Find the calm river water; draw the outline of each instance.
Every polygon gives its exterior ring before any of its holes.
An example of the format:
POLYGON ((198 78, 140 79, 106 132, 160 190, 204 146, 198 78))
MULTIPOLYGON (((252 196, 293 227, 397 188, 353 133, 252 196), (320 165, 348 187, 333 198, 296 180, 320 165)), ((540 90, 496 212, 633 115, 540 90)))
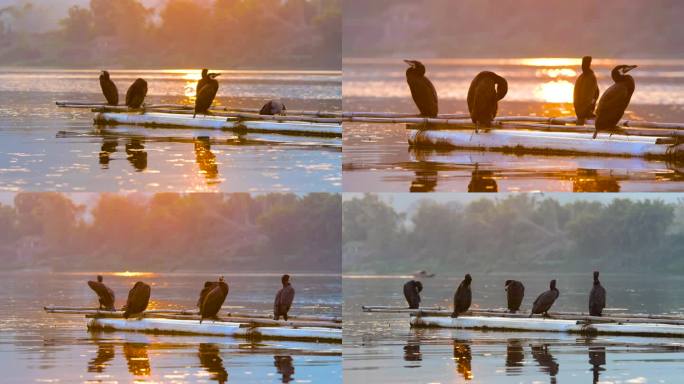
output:
MULTIPOLYGON (((453 191, 459 192, 516 191, 614 192, 641 191, 684 191, 684 166, 660 161, 595 157, 520 155, 472 151, 415 151, 408 148, 404 124, 382 124, 344 123, 344 191, 404 192, 453 191)), ((509 84, 509 93, 499 104, 499 115, 575 116, 572 104, 573 86, 579 70, 579 59, 460 59, 426 60, 427 74, 436 87, 440 100, 440 113, 467 113, 466 95, 471 80, 480 70, 492 70, 505 77, 509 84)), ((343 67, 344 79, 343 85, 344 107, 345 111, 372 111, 417 113, 405 79, 406 65, 399 59, 346 59, 343 67)), ((684 122, 684 60, 648 60, 642 59, 619 62, 640 65, 633 73, 637 86, 625 118, 667 122, 684 122)), ((618 61, 595 59, 593 65, 602 91, 611 85, 610 70, 618 61)))
MULTIPOLYGON (((3 373, 0 383, 126 383, 130 382, 143 383, 334 383, 342 380, 341 345, 280 341, 253 342, 226 337, 184 336, 161 336, 121 332, 88 332, 84 316, 46 314, 41 308, 46 305, 94 307, 98 304, 85 282, 95 274, 0 273, 0 369, 3 373)), ((135 281, 142 280, 153 286, 150 308, 192 308, 204 281, 216 277, 208 274, 120 274, 104 276, 117 296, 117 307, 123 305, 128 291, 135 281)), ((293 274, 293 284, 297 292, 291 313, 340 315, 342 298, 340 277, 331 275, 293 274)), ((280 284, 278 274, 224 274, 231 289, 223 310, 272 312, 272 300, 280 284)))
MULTIPOLYGON (((101 128, 92 123, 94 114, 88 110, 58 109, 54 101, 102 101, 97 70, 44 70, 0 69, 0 191, 30 190, 35 191, 219 191, 341 191, 341 152, 339 140, 317 140, 302 137, 260 136, 255 140, 249 135, 238 137, 231 133, 213 130, 152 129, 123 126, 101 128)), ((274 98, 281 98, 289 109, 339 110, 341 106, 341 73, 333 71, 222 71, 217 104, 239 107, 260 108, 265 101, 274 98)), ((173 103, 192 104, 199 72, 194 70, 142 71, 110 71, 123 99, 127 88, 137 76, 145 78, 149 85, 147 103, 173 103)))
MULTIPOLYGON (((345 331, 344 346, 344 375, 347 382, 398 383, 612 383, 679 383, 684 375, 684 342, 680 339, 602 336, 594 337, 551 333, 495 332, 437 329, 410 329, 408 314, 363 313, 361 305, 387 305, 406 306, 401 289, 410 276, 347 276, 343 278, 345 331)), ((661 277, 648 279, 638 276, 616 276, 603 272, 601 281, 608 293, 607 311, 617 311, 684 314, 682 285, 683 277, 661 277)), ((553 308, 558 311, 586 311, 591 275, 555 275, 561 295, 553 308)), ((505 305, 504 281, 511 276, 473 274, 473 307, 500 308, 505 305)), ((422 305, 450 307, 454 292, 462 277, 439 276, 422 280, 424 285, 422 305)), ((522 310, 528 310, 537 294, 547 289, 550 276, 523 275, 512 277, 522 281, 526 287, 522 310)))

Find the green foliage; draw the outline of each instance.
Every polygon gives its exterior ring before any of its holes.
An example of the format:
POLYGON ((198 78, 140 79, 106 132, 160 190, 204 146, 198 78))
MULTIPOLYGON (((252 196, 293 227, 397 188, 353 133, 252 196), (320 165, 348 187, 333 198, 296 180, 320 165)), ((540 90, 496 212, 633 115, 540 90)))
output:
POLYGON ((530 195, 516 194, 499 200, 480 199, 463 206, 422 200, 407 220, 373 194, 343 202, 343 266, 349 272, 405 273, 420 269, 429 269, 462 274, 463 269, 484 272, 522 272, 531 270, 548 271, 563 268, 567 271, 585 272, 594 268, 612 268, 627 272, 650 270, 676 272, 684 271, 681 259, 684 235, 681 222, 684 209, 684 202, 669 204, 656 200, 616 199, 607 204, 585 201, 563 204, 551 198, 538 199, 530 195))
POLYGON ((312 194, 301 197, 293 194, 270 194, 254 196, 247 194, 157 194, 150 197, 135 195, 101 194, 91 207, 75 204, 68 196, 57 193, 21 193, 16 195, 13 206, 0 205, 0 255, 3 269, 46 267, 61 270, 97 269, 104 270, 149 270, 160 271, 216 269, 250 271, 315 271, 340 272, 341 199, 339 194, 312 194))
POLYGON ((341 9, 339 0, 217 0, 210 2, 201 2, 194 0, 167 0, 160 9, 146 9, 139 0, 91 0, 88 8, 75 6, 69 9, 68 16, 60 22, 60 29, 50 33, 30 34, 24 39, 6 36, 6 29, 0 19, 0 65, 50 65, 88 67, 156 67, 291 68, 341 68, 341 9))

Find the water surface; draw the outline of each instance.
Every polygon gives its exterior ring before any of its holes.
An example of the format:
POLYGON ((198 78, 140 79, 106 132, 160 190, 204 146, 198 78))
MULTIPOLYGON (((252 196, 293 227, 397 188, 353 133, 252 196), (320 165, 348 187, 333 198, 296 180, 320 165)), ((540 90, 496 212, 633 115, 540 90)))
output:
MULTIPOLYGON (((81 315, 60 315, 43 313, 44 305, 95 306, 97 301, 85 282, 93 277, 92 273, 84 274, 38 273, 0 273, 0 368, 3 373, 2 383, 55 383, 59 382, 106 383, 126 382, 149 383, 286 383, 290 382, 317 383, 341 382, 341 349, 339 344, 314 343, 283 341, 251 341, 227 337, 150 335, 124 332, 90 332, 86 330, 86 319, 81 315)), ((125 274, 105 275, 105 280, 115 292, 118 307, 122 306, 128 291, 135 281, 142 280, 152 285, 151 308, 193 308, 204 281, 216 277, 205 274, 125 274)), ((291 313, 341 315, 341 283, 338 275, 292 274, 296 295, 291 313)), ((272 310, 272 300, 279 286, 279 274, 225 274, 230 290, 223 310, 266 313, 272 310)))
MULTIPOLYGON (((680 339, 606 336, 592 337, 555 333, 517 332, 485 332, 470 330, 428 329, 410 329, 409 314, 362 313, 361 305, 406 305, 401 288, 411 276, 347 276, 343 278, 345 331, 344 344, 344 375, 347 382, 402 383, 640 383, 679 383, 684 374, 684 342, 680 339)), ((608 293, 607 311, 683 314, 681 285, 684 281, 680 276, 636 281, 638 276, 612 275, 603 273, 602 282, 608 293)), ((536 275, 502 276, 473 274, 473 307, 488 308, 502 308, 505 303, 504 281, 511 277, 523 281, 526 287, 522 309, 528 310, 537 294, 548 288, 548 277, 536 275)), ((553 309, 565 311, 586 311, 588 293, 591 287, 591 275, 556 275, 560 295, 553 309)), ((450 307, 453 294, 462 277, 439 276, 423 280, 422 305, 450 307)))
MULTIPOLYGON (((339 139, 321 139, 275 135, 236 135, 228 131, 195 129, 153 129, 128 126, 99 126, 92 124, 93 114, 88 110, 59 109, 54 101, 104 101, 99 89, 98 70, 64 70, 0 69, 0 191, 139 191, 152 192, 175 191, 293 191, 300 192, 341 190, 341 143, 339 139)), ((319 71, 221 71, 220 88, 216 104, 238 107, 260 108, 265 101, 280 97, 289 109, 337 110, 341 108, 341 76, 339 72, 319 71)), ((127 87, 138 77, 144 77, 149 85, 147 103, 168 103, 193 104, 196 82, 200 75, 196 70, 120 70, 111 72, 122 101, 127 87)))
MULTIPOLYGON (((409 149, 404 124, 381 124, 345 123, 343 171, 345 192, 419 192, 446 191, 469 192, 540 191, 588 192, 684 191, 684 180, 681 164, 673 164, 663 161, 582 156, 556 156, 522 155, 473 151, 450 151, 446 152, 409 149)), ((440 113, 463 113, 467 111, 466 96, 470 82, 477 73, 485 69, 497 72, 508 80, 509 91, 505 99, 499 103, 499 115, 575 116, 572 104, 573 86, 579 70, 580 60, 531 58, 527 59, 461 59, 425 60, 428 77, 433 81, 440 99, 440 113)), ((374 111, 418 113, 405 80, 406 65, 400 59, 346 59, 344 65, 344 110, 349 111, 374 111)), ((684 60, 650 60, 640 59, 623 61, 640 67, 632 72, 638 85, 625 118, 669 122, 684 122, 684 60)), ((593 65, 602 91, 611 85, 610 70, 618 61, 595 58, 593 65)))

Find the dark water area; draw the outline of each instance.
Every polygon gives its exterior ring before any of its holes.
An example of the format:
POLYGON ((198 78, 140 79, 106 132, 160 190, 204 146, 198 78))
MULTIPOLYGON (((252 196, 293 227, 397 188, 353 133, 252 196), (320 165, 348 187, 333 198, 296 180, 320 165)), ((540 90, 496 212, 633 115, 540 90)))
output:
MULTIPOLYGON (((528 155, 463 150, 445 151, 415 150, 408 147, 405 124, 344 123, 344 191, 355 192, 535 192, 667 192, 684 190, 684 169, 681 164, 632 158, 528 155)), ((427 61, 427 75, 434 83, 440 99, 440 113, 463 113, 467 112, 466 95, 470 81, 482 69, 492 70, 507 78, 510 92, 499 104, 498 115, 574 116, 572 101, 573 85, 579 69, 574 62, 563 59, 451 59, 427 61)), ((344 110, 351 111, 417 113, 405 81, 405 66, 401 60, 377 59, 348 59, 344 66, 344 110)), ((684 122, 684 62, 676 60, 636 60, 640 67, 632 73, 637 83, 636 90, 625 116, 629 119, 665 122, 684 122)), ((608 72, 616 62, 609 60, 594 60, 594 67, 602 91, 612 84, 608 72)))
MULTIPOLYGON (((56 382, 106 383, 125 382, 148 383, 237 383, 342 382, 341 347, 335 344, 276 341, 250 341, 230 337, 153 335, 124 332, 88 332, 83 315, 46 314, 42 309, 45 305, 94 307, 98 302, 85 282, 94 277, 94 273, 22 273, 0 273, 0 367, 3 383, 56 382)), ((139 279, 152 285, 150 309, 177 309, 193 307, 204 281, 217 278, 206 274, 170 274, 119 273, 105 274, 104 279, 115 292, 117 308, 124 304, 128 290, 139 279)), ((332 275, 294 274, 291 278, 297 294, 290 314, 340 315, 342 302, 340 278, 332 275)), ((279 274, 226 274, 230 289, 223 311, 270 313, 272 309, 272 300, 280 284, 279 274)))
MULTIPOLYGON (((352 382, 435 383, 679 383, 684 374, 684 343, 683 339, 610 336, 590 337, 557 333, 529 332, 489 332, 449 329, 410 329, 408 314, 363 313, 361 305, 381 305, 406 306, 401 287, 412 276, 350 276, 343 277, 345 333, 343 348, 345 380, 352 382)), ((608 293, 607 312, 683 314, 681 285, 684 281, 679 275, 640 280, 636 275, 612 275, 604 271, 601 281, 608 293)), ((547 289, 550 276, 524 275, 508 276, 491 274, 482 276, 473 275, 473 308, 502 308, 505 304, 504 280, 511 278, 521 280, 526 286, 522 310, 528 311, 537 294, 547 289)), ((592 276, 568 274, 556 274, 560 295, 552 311, 586 311, 592 276)), ((462 277, 438 275, 434 278, 421 280, 424 285, 421 305, 451 307, 453 294, 462 277)))
MULTIPOLYGON (((285 191, 300 192, 341 190, 341 140, 273 135, 236 135, 232 132, 209 129, 154 129, 129 126, 98 126, 93 124, 94 114, 86 109, 60 109, 55 106, 55 101, 104 101, 99 89, 98 71, 0 69, 0 191, 115 191, 176 192, 285 191)), ((341 110, 341 75, 334 71, 224 71, 215 105, 224 105, 248 108, 259 108, 268 100, 280 97, 289 109, 341 110)), ((124 96, 128 86, 139 75, 149 82, 148 103, 193 104, 199 71, 142 71, 112 71, 112 77, 119 87, 120 99, 124 96)))

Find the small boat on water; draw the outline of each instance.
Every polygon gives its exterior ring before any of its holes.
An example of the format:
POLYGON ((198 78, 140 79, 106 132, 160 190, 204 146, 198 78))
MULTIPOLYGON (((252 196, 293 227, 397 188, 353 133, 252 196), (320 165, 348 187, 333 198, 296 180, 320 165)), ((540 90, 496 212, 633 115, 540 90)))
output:
POLYGON ((208 319, 200 323, 197 310, 151 310, 145 311, 142 317, 125 319, 121 311, 108 311, 90 308, 61 307, 49 306, 43 309, 49 313, 79 315, 86 315, 88 330, 141 332, 153 334, 226 336, 230 337, 254 339, 286 340, 329 343, 342 343, 342 327, 341 318, 333 316, 294 315, 288 321, 282 320, 273 320, 270 315, 239 313, 224 314, 213 320, 208 319))
POLYGON ((502 310, 477 309, 461 314, 456 318, 450 317, 451 311, 443 309, 436 310, 427 308, 411 309, 404 307, 372 306, 364 306, 362 311, 369 312, 394 313, 408 313, 410 317, 410 324, 413 327, 465 329, 496 331, 557 332, 592 335, 596 334, 663 337, 684 337, 684 317, 664 315, 629 314, 615 313, 598 317, 580 313, 571 313, 567 312, 551 313, 551 317, 547 318, 536 316, 530 318, 528 313, 512 313, 502 310))

